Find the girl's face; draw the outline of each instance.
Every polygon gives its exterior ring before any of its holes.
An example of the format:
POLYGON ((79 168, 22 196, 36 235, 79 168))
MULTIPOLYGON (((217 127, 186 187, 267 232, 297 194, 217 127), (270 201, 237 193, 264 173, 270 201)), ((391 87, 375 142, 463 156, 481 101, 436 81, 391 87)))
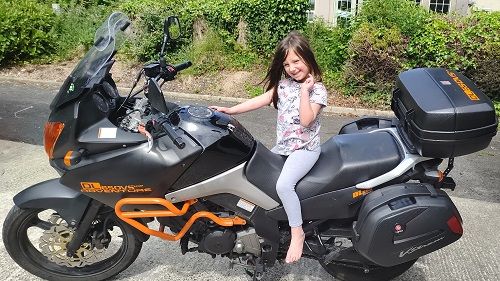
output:
POLYGON ((283 63, 284 68, 286 73, 293 79, 299 82, 304 82, 308 76, 310 72, 309 67, 304 63, 303 59, 296 54, 294 50, 289 50, 284 62, 283 63))

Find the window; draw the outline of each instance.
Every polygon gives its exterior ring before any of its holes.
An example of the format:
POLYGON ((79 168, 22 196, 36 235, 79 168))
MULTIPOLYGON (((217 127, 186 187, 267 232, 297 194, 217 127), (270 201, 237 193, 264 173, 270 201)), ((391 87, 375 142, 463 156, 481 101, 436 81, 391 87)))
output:
POLYGON ((344 26, 348 24, 350 19, 353 14, 352 11, 351 0, 338 0, 337 3, 337 25, 339 25, 344 26))
POLYGON ((429 9, 432 11, 434 11, 440 13, 447 13, 449 12, 450 4, 450 0, 430 0, 430 5, 429 9))
POLYGON ((351 11, 351 0, 338 0, 338 10, 341 11, 351 11))
POLYGON ((314 17, 315 5, 315 0, 309 0, 308 9, 306 12, 307 14, 307 20, 309 21, 313 21, 314 17))
POLYGON ((415 0, 415 2, 418 6, 419 5, 421 4, 421 0, 415 0))

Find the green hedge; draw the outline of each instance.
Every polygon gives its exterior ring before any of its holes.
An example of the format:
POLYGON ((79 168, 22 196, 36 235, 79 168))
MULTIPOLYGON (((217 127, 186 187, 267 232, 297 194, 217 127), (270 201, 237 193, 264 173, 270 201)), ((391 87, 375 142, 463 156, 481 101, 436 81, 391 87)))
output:
POLYGON ((366 101, 368 105, 388 106, 393 85, 390 81, 394 81, 396 74, 401 71, 411 68, 420 67, 441 67, 458 70, 464 73, 474 80, 483 91, 492 99, 499 99, 500 76, 497 75, 500 38, 499 34, 500 26, 500 13, 473 12, 471 16, 445 15, 429 12, 407 0, 370 0, 364 2, 360 15, 355 19, 352 28, 353 35, 348 48, 349 58, 344 65, 339 85, 343 92, 359 96, 366 101))
MULTIPOLYGON (((81 55, 88 50, 93 43, 95 31, 109 15, 113 10, 111 6, 101 5, 92 5, 88 2, 88 6, 76 5, 65 5, 62 9, 62 13, 58 15, 54 28, 57 35, 57 46, 55 52, 52 57, 53 60, 65 60, 80 56, 81 55)), ((91 1, 83 1, 87 2, 91 1)))
POLYGON ((324 83, 347 94, 360 96, 368 105, 387 106, 395 77, 402 70, 417 67, 442 67, 460 70, 471 78, 494 100, 500 100, 500 77, 497 73, 500 60, 500 12, 474 12, 471 16, 443 15, 429 12, 409 0, 364 0, 360 14, 354 18, 348 26, 333 27, 321 21, 306 23, 307 0, 123 0, 116 1, 100 0, 60 0, 63 13, 56 16, 50 9, 50 0, 37 1, 31 0, 11 1, 0 1, 0 64, 12 63, 46 57, 50 54, 52 59, 67 59, 87 49, 92 42, 93 34, 98 24, 113 10, 125 11, 132 20, 133 39, 128 42, 125 55, 142 62, 156 58, 161 46, 163 19, 170 15, 178 15, 182 22, 184 37, 168 46, 168 53, 173 62, 191 58, 196 66, 188 70, 197 75, 228 69, 265 68, 277 42, 291 30, 301 30, 309 39, 325 75, 324 83), (246 23, 246 46, 236 43, 241 31, 237 26, 242 22, 246 23), (193 37, 193 24, 201 24, 205 38, 195 41, 193 37))
POLYGON ((139 59, 144 60, 150 59, 157 54, 162 34, 161 23, 166 16, 174 14, 179 16, 184 28, 184 39, 180 41, 185 44, 192 44, 193 24, 198 21, 206 22, 209 26, 223 41, 226 47, 233 50, 240 48, 235 44, 238 37, 238 25, 241 19, 247 23, 247 40, 249 49, 263 56, 270 56, 274 50, 275 44, 291 30, 304 28, 306 21, 307 0, 190 0, 182 2, 171 0, 154 1, 150 0, 125 0, 117 8, 128 13, 134 19, 141 34, 135 40, 132 54, 136 54, 139 59))
POLYGON ((56 34, 53 29, 56 19, 49 4, 41 4, 34 0, 18 0, 14 1, 8 0, 2 0, 0 3, 0 65, 1 65, 43 57, 54 52, 57 44, 56 38, 56 34))

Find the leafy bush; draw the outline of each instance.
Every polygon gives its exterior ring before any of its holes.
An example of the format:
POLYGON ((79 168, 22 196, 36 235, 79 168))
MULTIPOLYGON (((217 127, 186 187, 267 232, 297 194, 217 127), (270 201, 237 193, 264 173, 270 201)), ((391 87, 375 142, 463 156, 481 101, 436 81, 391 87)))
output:
POLYGON ((366 102, 379 107, 384 107, 389 105, 390 95, 394 79, 403 69, 405 62, 402 55, 407 45, 407 41, 402 35, 397 27, 393 27, 385 29, 378 28, 374 25, 370 23, 362 23, 354 33, 349 44, 349 58, 344 66, 342 76, 342 83, 347 93, 359 96, 365 99, 366 102))
POLYGON ((149 43, 137 42, 144 45, 137 48, 139 58, 143 59, 154 55, 151 48, 158 40, 157 30, 161 30, 161 21, 168 13, 178 15, 183 23, 185 37, 183 43, 191 43, 193 31, 193 24, 198 21, 204 21, 211 27, 213 31, 217 32, 227 46, 234 49, 240 48, 236 42, 239 34, 238 25, 242 19, 247 25, 246 36, 249 49, 262 55, 269 56, 274 50, 276 43, 290 31, 296 29, 301 29, 305 26, 306 18, 307 0, 278 0, 189 0, 181 3, 173 0, 154 1, 150 0, 126 0, 119 5, 119 9, 132 13, 132 19, 137 19, 139 23, 139 33, 150 34, 149 38, 138 37, 137 41, 149 40, 149 43))
POLYGON ((68 59, 74 56, 75 52, 83 53, 84 51, 88 50, 93 43, 94 35, 96 30, 100 25, 109 15, 112 11, 112 7, 94 5, 86 7, 77 5, 65 7, 60 15, 58 15, 55 26, 55 30, 57 34, 57 42, 56 53, 53 57, 53 59, 62 60, 68 59))
MULTIPOLYGON (((126 12, 132 20, 132 40, 126 44, 126 55, 141 62, 156 59, 162 43, 162 22, 169 15, 179 15, 184 36, 166 47, 169 61, 193 60, 195 66, 187 70, 197 75, 228 69, 249 69, 266 64, 273 52, 277 42, 292 30, 302 30, 309 39, 324 74, 324 83, 348 94, 357 95, 370 106, 386 106, 388 101, 395 76, 401 71, 415 67, 442 67, 456 69, 463 72, 479 85, 482 90, 494 100, 497 107, 500 99, 500 76, 496 73, 500 66, 500 12, 473 12, 471 16, 463 17, 430 13, 408 0, 365 0, 359 14, 345 27, 332 27, 321 21, 305 23, 309 0, 121 0, 61 0, 62 13, 56 16, 50 9, 51 0, 36 1, 32 0, 0 0, 0 64, 46 57, 52 53, 56 53, 55 59, 66 59, 86 50, 92 43, 94 30, 111 11, 118 10, 126 12), (194 25, 200 25, 203 36, 194 38, 194 25), (247 43, 243 44, 236 42, 243 34, 247 43)), ((258 91, 248 85, 248 91, 255 95, 258 91)))
POLYGON ((190 59, 197 62, 188 71, 196 75, 203 74, 207 72, 213 72, 223 70, 224 66, 228 64, 228 57, 226 54, 226 47, 222 39, 218 34, 211 30, 209 30, 203 40, 197 41, 195 42, 187 48, 187 52, 190 59))
POLYGON ((416 34, 411 38, 411 42, 406 54, 410 59, 410 63, 409 67, 442 67, 454 69, 466 69, 474 65, 472 58, 469 54, 471 45, 474 38, 469 37, 464 35, 464 27, 460 22, 459 18, 446 17, 434 15, 431 21, 422 27, 422 31, 416 34))
POLYGON ((53 52, 56 46, 56 35, 53 29, 55 22, 55 17, 49 5, 41 4, 33 0, 20 0, 18 1, 4 0, 0 2, 0 65, 20 61, 43 57, 53 52))
POLYGON ((459 70, 472 78, 487 95, 494 99, 498 99, 500 76, 495 74, 498 67, 498 57, 500 41, 498 30, 500 30, 500 13, 474 12, 471 16, 445 15, 428 12, 406 0, 370 0, 364 2, 360 14, 355 19, 352 26, 353 36, 349 45, 349 59, 344 67, 340 86, 344 92, 361 96, 369 105, 380 104, 387 104, 390 93, 391 83, 399 72, 413 67, 440 67, 459 70))
POLYGON ((332 27, 321 20, 316 20, 307 24, 304 33, 304 35, 308 38, 312 48, 314 49, 316 58, 319 64, 323 69, 331 71, 339 71, 348 57, 348 43, 351 37, 351 30, 347 28, 337 27, 332 27))
POLYGON ((468 55, 474 58, 474 66, 465 70, 466 74, 470 76, 487 95, 492 99, 496 101, 500 101, 500 75, 497 74, 500 67, 500 38, 499 34, 500 26, 500 12, 486 13, 488 12, 475 12, 472 16, 467 18, 467 24, 469 27, 464 32, 466 37, 472 38, 468 44, 469 48, 468 55))
POLYGON ((254 50, 269 57, 273 52, 278 42, 288 34, 291 30, 301 30, 305 27, 307 20, 306 11, 308 8, 308 0, 246 0, 234 5, 233 9, 244 21, 248 23, 248 36, 250 47, 254 50))
POLYGON ((478 86, 482 90, 493 100, 500 101, 500 75, 497 73, 500 68, 500 42, 495 43, 490 43, 484 46, 481 51, 478 55, 476 59, 476 67, 471 69, 466 72, 466 75, 472 79, 478 86))
POLYGON ((359 14, 355 18, 348 30, 353 34, 347 46, 348 59, 343 66, 340 81, 336 84, 345 94, 359 96, 364 103, 372 107, 388 107, 395 77, 403 70, 407 68, 408 61, 405 55, 407 46, 411 36, 421 31, 423 25, 428 21, 429 13, 412 2, 405 0, 370 0, 364 2, 359 14))
MULTIPOLYGON (((493 101, 494 106, 496 113, 496 115, 500 117, 500 101, 493 101)), ((499 126, 500 128, 500 124, 499 122, 499 126)))
POLYGON ((492 99, 499 99, 500 76, 496 74, 499 66, 499 53, 500 39, 498 31, 500 27, 500 13, 475 12, 470 17, 455 17, 436 15, 423 27, 422 32, 414 35, 406 52, 410 67, 441 67, 459 70, 465 73, 478 83, 479 87, 492 99))
POLYGON ((421 6, 415 5, 415 1, 403 0, 367 0, 369 1, 364 1, 361 9, 353 24, 353 28, 356 29, 364 23, 370 23, 376 28, 388 29, 396 26, 404 36, 412 36, 420 32, 422 27, 429 20, 429 12, 423 9, 421 6))

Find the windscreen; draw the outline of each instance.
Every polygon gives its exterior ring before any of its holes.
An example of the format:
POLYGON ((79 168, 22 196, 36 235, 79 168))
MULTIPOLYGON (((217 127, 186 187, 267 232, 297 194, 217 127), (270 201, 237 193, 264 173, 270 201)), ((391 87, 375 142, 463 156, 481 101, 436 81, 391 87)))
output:
POLYGON ((94 84, 99 83, 106 74, 104 70, 126 37, 125 31, 130 24, 129 19, 123 13, 115 12, 110 15, 96 31, 94 39, 94 44, 80 61, 72 72, 67 78, 56 96, 52 102, 50 107, 52 110, 78 97, 87 89, 92 88, 94 84))

